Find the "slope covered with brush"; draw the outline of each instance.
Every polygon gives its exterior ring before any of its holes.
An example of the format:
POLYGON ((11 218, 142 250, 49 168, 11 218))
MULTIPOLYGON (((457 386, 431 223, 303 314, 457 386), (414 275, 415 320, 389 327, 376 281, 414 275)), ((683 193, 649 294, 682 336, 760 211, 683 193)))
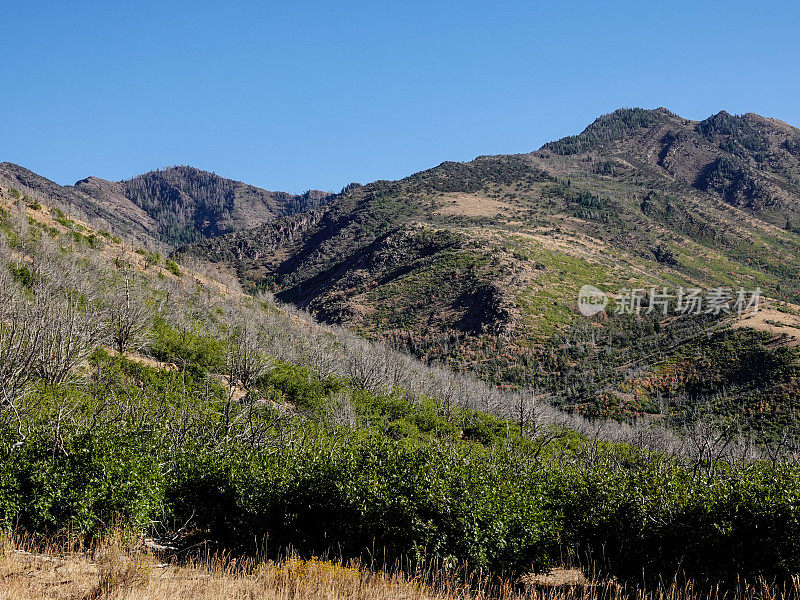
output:
MULTIPOLYGON (((574 308, 579 288, 590 283, 612 294, 621 288, 698 286, 760 289, 775 302, 769 321, 778 323, 748 342, 738 328, 730 330, 737 343, 776 348, 794 345, 800 287, 800 162, 796 149, 800 131, 783 123, 755 115, 733 116, 723 112, 697 123, 664 110, 623 109, 599 118, 581 134, 553 142, 530 154, 480 157, 468 163, 445 163, 402 180, 349 186, 324 207, 186 247, 179 251, 232 268, 246 286, 274 291, 280 299, 305 308, 324 321, 345 324, 367 335, 389 339, 426 360, 445 363, 457 369, 473 369, 498 384, 544 386, 566 404, 619 415, 665 413, 663 390, 639 386, 640 373, 657 376, 673 363, 691 360, 702 336, 735 324, 731 319, 645 317, 638 320, 610 313, 604 322, 587 323, 574 308), (629 365, 636 365, 637 374, 625 375, 629 365)), ((702 405, 727 388, 750 407, 750 390, 770 390, 770 383, 756 381, 701 390, 702 405)), ((666 405, 696 404, 698 389, 678 386, 666 405)), ((799 405, 793 374, 779 404, 794 415, 799 405)))
POLYGON ((263 298, 242 294, 233 283, 216 281, 186 263, 178 265, 98 230, 92 224, 58 216, 53 207, 23 205, 0 191, 0 528, 41 539, 99 540, 120 531, 131 539, 155 538, 156 544, 179 556, 198 548, 237 557, 237 573, 249 555, 276 559, 289 549, 305 557, 360 558, 377 567, 404 564, 412 570, 442 563, 455 574, 506 577, 512 585, 529 572, 590 558, 600 572, 649 584, 689 575, 713 586, 764 578, 778 588, 800 569, 799 470, 789 445, 763 444, 758 451, 735 431, 705 421, 678 434, 644 421, 629 425, 569 417, 530 392, 504 393, 464 375, 425 366, 382 345, 371 344, 342 329, 322 327, 263 298))

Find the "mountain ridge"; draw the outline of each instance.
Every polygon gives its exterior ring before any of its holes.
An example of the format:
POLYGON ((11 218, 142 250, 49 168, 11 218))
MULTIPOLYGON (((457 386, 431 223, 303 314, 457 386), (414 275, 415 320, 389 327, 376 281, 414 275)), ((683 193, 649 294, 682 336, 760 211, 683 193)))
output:
POLYGON ((115 182, 92 176, 80 180, 70 186, 62 186, 13 163, 0 163, 0 178, 8 187, 19 188, 32 197, 39 194, 65 212, 80 211, 88 218, 103 221, 110 229, 133 236, 136 240, 171 246, 192 242, 267 222, 280 216, 294 213, 323 204, 332 194, 313 189, 299 195, 269 191, 192 167, 178 166, 151 171, 127 180, 115 182))
MULTIPOLYGON (((800 162, 793 152, 800 130, 756 116, 736 117, 722 111, 702 121, 686 120, 666 110, 623 109, 597 119, 583 133, 552 142, 528 154, 482 156, 466 163, 447 162, 397 181, 379 181, 347 189, 316 210, 180 248, 175 257, 192 256, 232 268, 246 287, 273 291, 279 300, 305 308, 322 321, 349 326, 367 336, 390 340, 426 361, 441 362, 457 369, 471 369, 500 385, 536 385, 557 393, 566 403, 593 411, 610 402, 620 414, 651 412, 661 389, 631 394, 629 390, 640 385, 638 376, 624 376, 624 365, 650 355, 644 340, 668 361, 691 361, 682 348, 687 345, 703 355, 729 345, 761 343, 729 333, 713 339, 720 325, 700 318, 675 321, 648 317, 638 323, 610 313, 606 323, 587 323, 574 307, 580 287, 590 283, 613 295, 619 288, 664 286, 760 288, 773 299, 800 304, 800 162), (617 353, 612 370, 594 364, 606 343, 617 353), (599 394, 584 387, 588 372, 605 391, 599 394), (697 336, 702 332, 715 343, 706 348, 697 336), (572 355, 582 347, 579 361, 572 355)), ((762 383, 751 381, 732 395, 762 394, 762 383)), ((660 382, 660 366, 647 358, 642 367, 660 382)), ((682 392, 710 398, 720 390, 690 391, 682 392)), ((797 385, 791 382, 781 394, 794 399, 797 385)), ((783 334, 778 327, 771 330, 777 340, 783 334)), ((711 369, 724 368, 714 357, 711 369)))
POLYGON ((167 234, 174 243, 185 233, 200 240, 176 249, 171 257, 179 263, 188 257, 209 261, 216 270, 230 270, 249 291, 272 291, 280 301, 305 309, 324 322, 346 326, 367 337, 387 340, 424 361, 471 371, 501 387, 537 387, 553 395, 556 404, 587 414, 692 419, 703 405, 724 416, 731 413, 725 397, 749 407, 768 402, 800 417, 800 385, 794 376, 769 382, 742 363, 740 354, 777 364, 793 360, 780 349, 791 347, 800 294, 800 129, 755 115, 734 116, 722 111, 700 122, 684 119, 664 109, 621 109, 597 119, 583 131, 526 154, 482 156, 465 163, 448 161, 400 180, 349 185, 336 195, 280 196, 286 215, 272 214, 254 227, 241 227, 248 209, 276 199, 265 192, 184 166, 115 183, 89 178, 72 188, 39 188, 88 209, 123 203, 133 212, 125 216, 154 241, 167 234), (722 314, 675 317, 605 313, 589 321, 576 310, 578 290, 588 283, 615 297, 622 288, 760 288, 771 300, 767 317, 745 322, 722 314), (132 200, 129 188, 141 193, 132 200))

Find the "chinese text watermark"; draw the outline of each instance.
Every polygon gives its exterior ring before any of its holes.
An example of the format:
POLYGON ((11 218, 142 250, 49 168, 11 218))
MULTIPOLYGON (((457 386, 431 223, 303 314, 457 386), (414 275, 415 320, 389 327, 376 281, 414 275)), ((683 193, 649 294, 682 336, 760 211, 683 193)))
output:
POLYGON ((577 307, 580 313, 589 318, 605 310, 610 301, 614 302, 613 310, 614 314, 659 314, 665 316, 669 314, 684 315, 708 314, 713 315, 741 315, 748 312, 757 313, 761 302, 761 289, 747 290, 743 288, 720 287, 704 289, 679 287, 673 290, 666 287, 620 288, 615 295, 609 295, 593 285, 585 285, 579 291, 577 307))

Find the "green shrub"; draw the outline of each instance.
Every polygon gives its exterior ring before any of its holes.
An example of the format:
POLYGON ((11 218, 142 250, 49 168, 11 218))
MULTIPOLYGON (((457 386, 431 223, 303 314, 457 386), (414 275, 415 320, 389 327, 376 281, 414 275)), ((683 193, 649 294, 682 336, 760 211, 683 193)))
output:
POLYGON ((97 230, 97 234, 117 244, 121 244, 122 240, 117 236, 113 235, 109 232, 105 230, 97 230))
POLYGON ((104 245, 101 239, 95 234, 92 234, 88 236, 84 236, 87 243, 90 249, 97 250, 103 249, 104 245))
MULTIPOLYGON (((92 376, 79 386, 33 384, 22 410, 23 428, 7 423, 0 427, 0 527, 44 534, 67 528, 94 536, 116 522, 144 531, 152 518, 190 524, 195 534, 238 553, 268 545, 276 553, 290 546, 303 555, 325 553, 424 562, 433 558, 509 576, 546 568, 566 556, 622 578, 687 576, 721 580, 760 575, 786 577, 800 571, 800 467, 794 464, 755 462, 744 465, 690 461, 621 444, 602 443, 556 429, 545 432, 550 442, 522 437, 519 427, 493 416, 411 396, 401 390, 379 395, 335 379, 321 379, 307 367, 280 362, 258 382, 258 390, 241 402, 230 402, 225 388, 206 372, 224 369, 224 347, 212 337, 181 330, 156 320, 151 351, 159 359, 178 363, 183 369, 160 369, 99 351, 92 356, 92 376), (324 415, 337 394, 346 395, 360 417, 355 426, 329 423, 324 415), (303 410, 278 413, 267 400, 279 396, 303 410)), ((735 353, 754 346, 723 338, 717 351, 735 353)))
POLYGON ((13 278, 19 285, 27 290, 32 290, 34 285, 37 281, 39 276, 26 265, 21 265, 19 266, 9 263, 8 268, 13 278))
POLYGON ((165 267, 169 272, 178 277, 183 277, 183 273, 177 263, 170 259, 167 259, 165 263, 165 267))
POLYGON ((187 463, 175 471, 178 481, 168 497, 181 514, 195 514, 198 523, 216 536, 234 545, 269 536, 270 544, 295 547, 306 553, 321 553, 334 547, 345 555, 359 555, 374 547, 387 561, 402 556, 423 560, 437 557, 510 574, 544 567, 556 540, 557 522, 548 513, 537 483, 511 476, 512 463, 502 460, 503 468, 490 468, 488 455, 454 456, 446 447, 407 441, 396 442, 374 434, 350 434, 340 441, 306 432, 307 443, 299 448, 285 448, 267 457, 187 453, 187 463))
POLYGON ((277 390, 287 400, 300 408, 312 411, 320 411, 327 397, 343 388, 343 383, 335 378, 330 378, 323 380, 317 377, 310 368, 281 362, 277 362, 269 372, 258 381, 258 387, 265 391, 272 389, 277 390))
POLYGON ((150 353, 159 360, 199 369, 203 371, 222 372, 225 366, 225 357, 223 345, 213 337, 175 328, 171 326, 162 319, 157 319, 153 329, 153 337, 150 347, 150 353))
POLYGON ((160 253, 152 251, 142 248, 137 248, 136 252, 145 258, 146 264, 148 266, 157 265, 162 262, 162 257, 160 253))
POLYGON ((0 527, 7 530, 13 527, 36 533, 45 533, 67 528, 90 535, 97 535, 113 525, 124 525, 140 531, 146 527, 160 505, 163 495, 162 475, 144 433, 126 424, 125 428, 98 427, 91 431, 60 430, 57 445, 51 431, 41 426, 34 430, 24 445, 16 450, 10 442, 16 433, 6 429, 2 433, 4 441, 0 450, 0 527))

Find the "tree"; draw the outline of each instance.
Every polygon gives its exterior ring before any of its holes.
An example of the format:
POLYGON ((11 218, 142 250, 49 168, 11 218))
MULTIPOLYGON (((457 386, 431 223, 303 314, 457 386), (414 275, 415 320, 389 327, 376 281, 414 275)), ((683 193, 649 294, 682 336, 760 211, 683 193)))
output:
POLYGON ((42 343, 34 368, 36 375, 49 383, 58 384, 71 381, 80 367, 84 365, 94 349, 103 337, 101 321, 93 306, 85 301, 83 297, 75 292, 67 292, 65 297, 59 298, 53 290, 43 287, 37 291, 36 303, 46 325, 42 333, 42 343))
POLYGON ((21 403, 33 372, 33 367, 41 352, 47 323, 40 311, 36 311, 19 293, 16 284, 4 267, 0 273, 0 414, 10 422, 15 424, 20 439, 15 446, 21 445, 27 436, 24 430, 21 403))
POLYGON ((243 318, 234 323, 230 328, 226 346, 226 372, 231 387, 238 385, 246 389, 252 387, 261 377, 267 373, 274 362, 262 351, 260 340, 261 336, 259 324, 251 320, 243 318))
POLYGON ((229 438, 233 424, 232 419, 232 410, 237 388, 242 389, 246 392, 262 377, 266 374, 273 364, 273 360, 263 352, 260 344, 261 338, 260 324, 250 319, 241 317, 229 326, 228 338, 226 342, 226 374, 229 386, 229 392, 222 417, 222 423, 225 433, 224 440, 229 438))
POLYGON ((131 351, 140 349, 147 344, 152 317, 151 311, 140 291, 132 281, 127 266, 123 266, 122 281, 111 287, 105 310, 105 322, 106 330, 115 349, 121 354, 131 351))

